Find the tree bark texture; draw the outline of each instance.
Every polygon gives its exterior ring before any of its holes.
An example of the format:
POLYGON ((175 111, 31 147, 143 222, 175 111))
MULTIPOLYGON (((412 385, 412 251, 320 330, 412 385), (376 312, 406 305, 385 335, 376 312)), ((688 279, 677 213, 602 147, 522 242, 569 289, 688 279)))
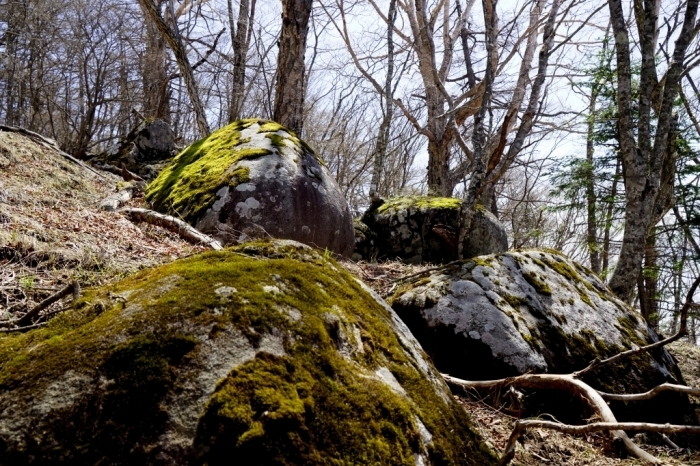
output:
POLYGON ((233 0, 228 0, 228 10, 230 31, 233 48, 233 73, 231 97, 228 117, 229 123, 240 119, 243 108, 243 103, 245 92, 245 72, 252 31, 252 24, 255 14, 256 0, 241 0, 240 3, 237 21, 234 21, 233 6, 233 0))
MULTIPOLYGON (((172 50, 185 83, 195 116, 199 132, 201 137, 206 137, 211 131, 209 127, 192 68, 189 61, 184 44, 175 24, 171 27, 167 25, 160 13, 156 8, 152 0, 138 0, 144 12, 156 26, 158 30, 168 43, 172 50)), ((174 21, 175 16, 173 12, 172 16, 174 21)))
POLYGON ((305 67, 304 58, 309 22, 313 0, 283 0, 282 27, 279 45, 278 61, 273 116, 274 120, 292 130, 301 136, 303 128, 303 108, 306 89, 305 67))
POLYGON ((656 37, 658 0, 649 0, 636 4, 642 54, 642 66, 640 80, 639 118, 636 141, 632 118, 632 79, 630 42, 622 0, 608 0, 615 41, 618 79, 617 100, 619 112, 618 124, 626 201, 625 214, 625 227, 619 260, 610 282, 610 288, 622 299, 630 303, 642 265, 647 237, 654 218, 655 208, 660 188, 664 162, 668 162, 666 155, 669 136, 672 132, 674 118, 672 114, 673 102, 677 94, 687 48, 693 36, 699 0, 688 0, 682 28, 676 41, 672 59, 665 78, 655 134, 652 137, 651 120, 651 90, 654 86, 656 73, 653 58, 656 37))
MULTIPOLYGON (((159 119, 170 123, 168 86, 169 78, 167 72, 167 58, 166 41, 164 37, 159 31, 154 22, 146 19, 146 38, 143 77, 143 91, 144 95, 143 112, 144 116, 159 119)), ((160 15, 165 0, 156 0, 154 7, 160 15)))
MULTIPOLYGON (((474 128, 472 137, 474 166, 468 188, 460 209, 460 224, 458 240, 458 259, 464 259, 464 242, 471 229, 472 220, 475 212, 477 193, 481 185, 485 171, 485 164, 484 160, 486 151, 485 145, 486 139, 486 129, 484 124, 491 99, 495 71, 494 60, 488 60, 484 76, 484 92, 481 106, 474 119, 474 128)), ((491 56, 495 47, 496 35, 496 0, 483 0, 483 6, 487 57, 491 56)))
POLYGON ((598 237, 596 196, 594 182, 594 168, 593 164, 595 120, 596 104, 598 93, 597 82, 593 87, 590 98, 589 105, 589 113, 587 125, 587 140, 586 153, 585 178, 585 185, 587 206, 587 233, 586 242, 589 254, 591 269, 595 274, 600 274, 601 270, 600 250, 598 237))
POLYGON ((383 96, 385 106, 383 119, 380 125, 374 156, 373 170, 370 184, 369 195, 372 202, 378 201, 380 197, 379 191, 382 174, 386 158, 393 112, 393 93, 394 51, 393 30, 396 17, 396 0, 390 0, 388 15, 387 30, 387 69, 386 78, 383 96))

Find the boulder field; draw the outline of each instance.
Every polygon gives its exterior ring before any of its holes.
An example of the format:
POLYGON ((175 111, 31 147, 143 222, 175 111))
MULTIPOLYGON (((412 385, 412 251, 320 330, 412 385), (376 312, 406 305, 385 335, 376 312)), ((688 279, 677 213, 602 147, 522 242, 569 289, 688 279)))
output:
POLYGON ((137 273, 114 285, 88 291, 70 310, 51 320, 46 327, 0 338, 0 464, 231 464, 293 464, 300 465, 357 464, 415 465, 439 464, 480 465, 495 464, 495 456, 481 440, 464 409, 455 402, 445 384, 406 327, 378 296, 322 253, 295 242, 253 243, 192 257, 137 273))
POLYGON ((194 143, 180 153, 146 189, 146 198, 158 212, 180 216, 197 229, 227 244, 236 244, 253 239, 274 237, 294 240, 349 257, 355 247, 351 213, 343 194, 321 158, 290 130, 272 121, 249 119, 235 122, 194 143))
MULTIPOLYGON (((624 350, 658 341, 658 337, 639 314, 617 298, 597 276, 562 254, 552 250, 522 250, 473 258, 414 279, 400 287, 389 301, 402 320, 406 323, 441 372, 469 380, 485 380, 503 378, 528 372, 565 374, 582 369, 596 358, 603 359, 624 350)), ((600 368, 582 379, 598 390, 614 393, 640 393, 664 382, 681 383, 683 379, 673 359, 664 348, 600 368)), ((684 395, 667 393, 646 402, 612 405, 618 419, 682 423, 688 410, 688 400, 684 395)))

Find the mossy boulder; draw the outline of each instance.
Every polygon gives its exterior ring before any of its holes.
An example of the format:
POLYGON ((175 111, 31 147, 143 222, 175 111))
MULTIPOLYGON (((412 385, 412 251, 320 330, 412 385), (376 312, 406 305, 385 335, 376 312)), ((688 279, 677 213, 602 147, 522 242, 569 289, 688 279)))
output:
POLYGON ((249 119, 235 122, 216 131, 182 151, 146 189, 146 198, 157 211, 180 216, 193 226, 227 244, 235 244, 257 238, 271 237, 295 240, 346 256, 351 256, 354 244, 352 218, 344 195, 323 162, 306 143, 301 140, 290 130, 274 122, 256 119, 249 119))
MULTIPOLYGON (((618 299, 596 275, 556 251, 524 250, 474 258, 418 278, 402 286, 391 299, 392 306, 430 355, 440 371, 469 380, 497 379, 530 372, 567 374, 585 367, 596 358, 603 359, 624 350, 658 341, 658 337, 637 312, 618 299)), ((642 354, 595 371, 583 379, 595 388, 606 392, 631 393, 643 392, 663 382, 682 383, 682 377, 669 353, 664 348, 648 354, 642 354)), ((668 394, 646 402, 612 405, 615 411, 622 419, 668 422, 682 421, 687 409, 686 396, 668 394)))
POLYGON ((70 311, 52 320, 48 326, 24 334, 0 336, 0 456, 2 464, 231 464, 325 465, 330 464, 494 464, 494 456, 473 429, 468 415, 452 398, 447 387, 406 327, 381 299, 324 254, 295 242, 281 241, 273 243, 253 243, 185 259, 136 274, 116 284, 88 292, 70 311))
MULTIPOLYGON (((376 239, 369 248, 362 242, 356 243, 356 254, 367 260, 371 258, 384 259, 401 259, 410 263, 421 263, 425 262, 442 263, 449 262, 457 259, 461 200, 454 198, 411 196, 389 199, 378 207, 367 211, 362 219, 376 239), (370 249, 368 254, 365 249, 370 249)), ((506 232, 494 215, 482 208, 476 208, 472 222, 471 231, 466 235, 463 252, 465 258, 506 251, 508 246, 506 232)))

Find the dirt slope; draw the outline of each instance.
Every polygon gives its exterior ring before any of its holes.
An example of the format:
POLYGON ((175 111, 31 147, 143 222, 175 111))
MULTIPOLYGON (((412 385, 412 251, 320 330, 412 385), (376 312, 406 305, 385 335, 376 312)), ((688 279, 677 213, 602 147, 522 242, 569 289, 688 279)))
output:
MULTIPOLYGON (((18 132, 0 130, 0 320, 8 319, 52 294, 65 283, 75 280, 83 287, 106 283, 136 270, 204 250, 204 247, 190 245, 171 233, 159 228, 147 225, 135 225, 118 213, 99 211, 99 203, 115 190, 120 178, 105 172, 95 173, 86 167, 71 161, 49 144, 18 132)), ((136 199, 132 204, 139 205, 142 200, 136 199)))

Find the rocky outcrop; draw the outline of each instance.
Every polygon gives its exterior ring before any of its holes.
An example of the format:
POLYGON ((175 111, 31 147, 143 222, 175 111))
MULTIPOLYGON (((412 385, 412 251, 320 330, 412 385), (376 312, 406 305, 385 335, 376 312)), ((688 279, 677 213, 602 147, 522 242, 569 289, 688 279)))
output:
MULTIPOLYGON (((433 359, 439 370, 469 380, 497 379, 533 371, 537 373, 569 373, 583 368, 596 358, 605 358, 623 350, 656 342, 657 337, 640 315, 616 298, 598 277, 556 251, 527 250, 474 258, 414 280, 398 290, 391 300, 392 305, 433 359)), ((584 379, 595 388, 606 392, 623 393, 642 392, 664 382, 678 383, 682 379, 672 358, 664 349, 595 371, 584 379)), ((681 421, 686 411, 687 398, 677 395, 668 395, 645 403, 614 406, 619 418, 670 422, 681 421)))
POLYGON ((0 464, 229 464, 233 459, 241 464, 325 465, 330 464, 494 464, 494 456, 471 428, 470 421, 405 326, 382 300, 323 254, 298 243, 283 241, 272 243, 248 243, 234 249, 207 253, 141 272, 114 285, 88 292, 73 308, 44 327, 24 334, 0 336, 0 464))
POLYGON ((147 189, 146 198, 160 212, 172 215, 177 214, 201 231, 211 235, 226 244, 235 244, 255 238, 281 238, 295 240, 349 257, 352 253, 354 242, 352 218, 343 194, 321 159, 291 131, 276 123, 263 120, 252 119, 238 121, 216 131, 206 138, 196 142, 180 153, 147 189))
MULTIPOLYGON (((356 254, 367 260, 373 256, 379 259, 401 259, 410 263, 421 263, 425 262, 446 263, 457 259, 459 231, 459 219, 461 200, 456 198, 422 197, 416 196, 390 199, 375 209, 369 210, 362 219, 372 233, 373 237, 369 246, 366 241, 357 241, 356 254), (368 256, 366 250, 370 250, 368 256)), ((477 208, 472 221, 470 232, 466 235, 463 253, 465 258, 506 251, 508 246, 507 237, 505 231, 493 214, 482 208, 477 208)))
POLYGON ((168 124, 161 120, 146 119, 142 121, 117 143, 112 146, 104 153, 99 155, 93 162, 95 166, 112 170, 124 168, 148 179, 153 179, 162 168, 161 163, 174 157, 177 152, 174 133, 168 124))

